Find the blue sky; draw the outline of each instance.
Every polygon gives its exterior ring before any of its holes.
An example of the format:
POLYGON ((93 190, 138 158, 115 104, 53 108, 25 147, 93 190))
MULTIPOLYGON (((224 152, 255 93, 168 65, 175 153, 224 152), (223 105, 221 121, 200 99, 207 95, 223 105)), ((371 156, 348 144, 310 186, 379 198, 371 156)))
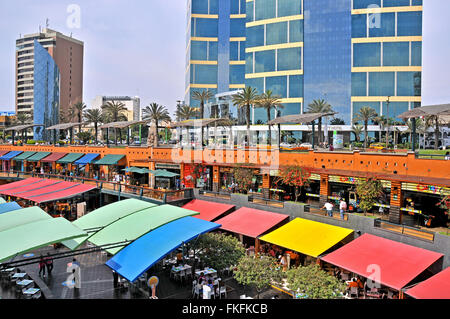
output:
MULTIPOLYGON (((14 110, 14 65, 15 41, 20 35, 38 32, 40 25, 45 27, 45 19, 49 19, 49 27, 68 35, 72 32, 74 37, 85 42, 84 69, 84 102, 90 104, 95 95, 137 95, 141 97, 141 107, 153 102, 167 106, 172 114, 177 100, 184 98, 186 0, 94 0, 88 1, 66 0, 0 0, 0 7, 0 101, 0 111, 14 110), (79 29, 69 28, 66 23, 70 15, 66 10, 70 4, 77 4, 81 10, 81 25, 79 29)), ((447 37, 450 32, 450 21, 448 17, 450 0, 424 0, 423 85, 422 96, 424 105, 450 103, 450 87, 449 83, 450 65, 450 42, 447 37)))

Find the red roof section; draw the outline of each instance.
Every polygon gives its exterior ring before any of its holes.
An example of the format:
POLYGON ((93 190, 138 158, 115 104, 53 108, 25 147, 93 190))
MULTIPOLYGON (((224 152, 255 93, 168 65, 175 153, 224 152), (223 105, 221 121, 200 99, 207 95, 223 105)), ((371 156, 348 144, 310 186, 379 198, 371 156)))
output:
POLYGON ((412 288, 406 291, 407 294, 417 299, 450 299, 450 266, 444 270, 430 278, 418 284, 412 288))
POLYGON ((69 189, 56 192, 37 197, 29 198, 33 201, 39 203, 58 200, 60 199, 69 198, 87 192, 96 188, 96 186, 94 185, 84 184, 80 184, 72 183, 77 185, 69 189))
POLYGON ((214 222, 222 225, 221 229, 233 232, 255 238, 277 225, 281 222, 289 218, 289 216, 281 214, 243 207, 236 211, 214 222))
POLYGON ((212 221, 228 211, 232 210, 236 206, 232 205, 225 204, 194 199, 182 207, 185 209, 191 210, 200 213, 200 215, 193 216, 193 217, 208 221, 212 221))
POLYGON ((0 150, 0 156, 2 156, 6 154, 7 152, 8 154, 8 151, 0 150))
POLYGON ((15 196, 23 198, 26 198, 22 196, 24 195, 24 194, 29 192, 36 191, 40 192, 42 188, 43 189, 55 184, 58 184, 58 181, 54 180, 41 180, 41 181, 23 186, 18 188, 12 189, 10 190, 0 191, 0 193, 4 195, 15 196))
POLYGON ((0 186, 0 193, 4 192, 2 191, 17 189, 20 187, 41 181, 43 179, 37 178, 27 178, 29 179, 21 180, 16 182, 5 184, 0 186))
POLYGON ((53 153, 41 160, 41 162, 45 162, 49 163, 51 162, 55 162, 60 159, 67 155, 69 153, 65 153, 55 152, 53 153))
POLYGON ((399 290, 404 287, 419 275, 440 258, 444 255, 442 254, 383 238, 366 233, 342 247, 322 258, 326 262, 332 264, 370 279, 383 285, 399 290))

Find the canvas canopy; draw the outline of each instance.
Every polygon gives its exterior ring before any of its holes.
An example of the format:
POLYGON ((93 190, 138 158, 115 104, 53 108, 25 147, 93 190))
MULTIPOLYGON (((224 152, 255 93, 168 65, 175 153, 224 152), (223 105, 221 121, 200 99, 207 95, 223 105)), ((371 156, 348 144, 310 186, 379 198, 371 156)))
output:
POLYGON ((201 213, 194 217, 208 221, 212 221, 219 217, 227 212, 229 212, 235 208, 235 206, 226 204, 212 202, 195 199, 188 203, 183 206, 183 208, 201 213))
POLYGON ((115 165, 126 155, 115 155, 109 154, 107 155, 101 159, 96 161, 95 164, 100 165, 115 165))
POLYGON ((407 294, 417 299, 450 299, 450 267, 449 267, 428 279, 418 284, 410 289, 406 290, 406 294, 407 294))

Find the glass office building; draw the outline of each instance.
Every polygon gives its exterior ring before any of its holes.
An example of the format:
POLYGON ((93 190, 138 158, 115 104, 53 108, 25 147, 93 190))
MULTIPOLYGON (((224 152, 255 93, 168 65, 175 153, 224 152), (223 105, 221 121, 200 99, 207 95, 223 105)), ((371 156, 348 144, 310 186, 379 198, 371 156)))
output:
MULTIPOLYGON (((45 48, 36 40, 34 42, 34 105, 33 114, 34 124, 40 124, 48 127, 59 124, 60 88, 60 72, 58 67, 53 59, 45 48)), ((40 140, 49 141, 53 138, 54 130, 50 131, 46 130, 42 127, 34 127, 34 140, 40 140)))

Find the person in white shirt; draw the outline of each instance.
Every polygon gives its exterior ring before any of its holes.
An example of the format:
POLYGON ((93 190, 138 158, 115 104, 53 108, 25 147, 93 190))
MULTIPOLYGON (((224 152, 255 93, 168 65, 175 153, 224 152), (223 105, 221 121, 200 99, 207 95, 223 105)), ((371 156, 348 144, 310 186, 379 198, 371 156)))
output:
POLYGON ((340 216, 343 221, 344 219, 344 213, 347 209, 347 204, 344 199, 341 199, 340 202, 340 216))
POLYGON ((333 204, 332 204, 328 202, 326 202, 323 207, 324 208, 325 208, 329 217, 333 217, 332 211, 333 207, 333 204))

